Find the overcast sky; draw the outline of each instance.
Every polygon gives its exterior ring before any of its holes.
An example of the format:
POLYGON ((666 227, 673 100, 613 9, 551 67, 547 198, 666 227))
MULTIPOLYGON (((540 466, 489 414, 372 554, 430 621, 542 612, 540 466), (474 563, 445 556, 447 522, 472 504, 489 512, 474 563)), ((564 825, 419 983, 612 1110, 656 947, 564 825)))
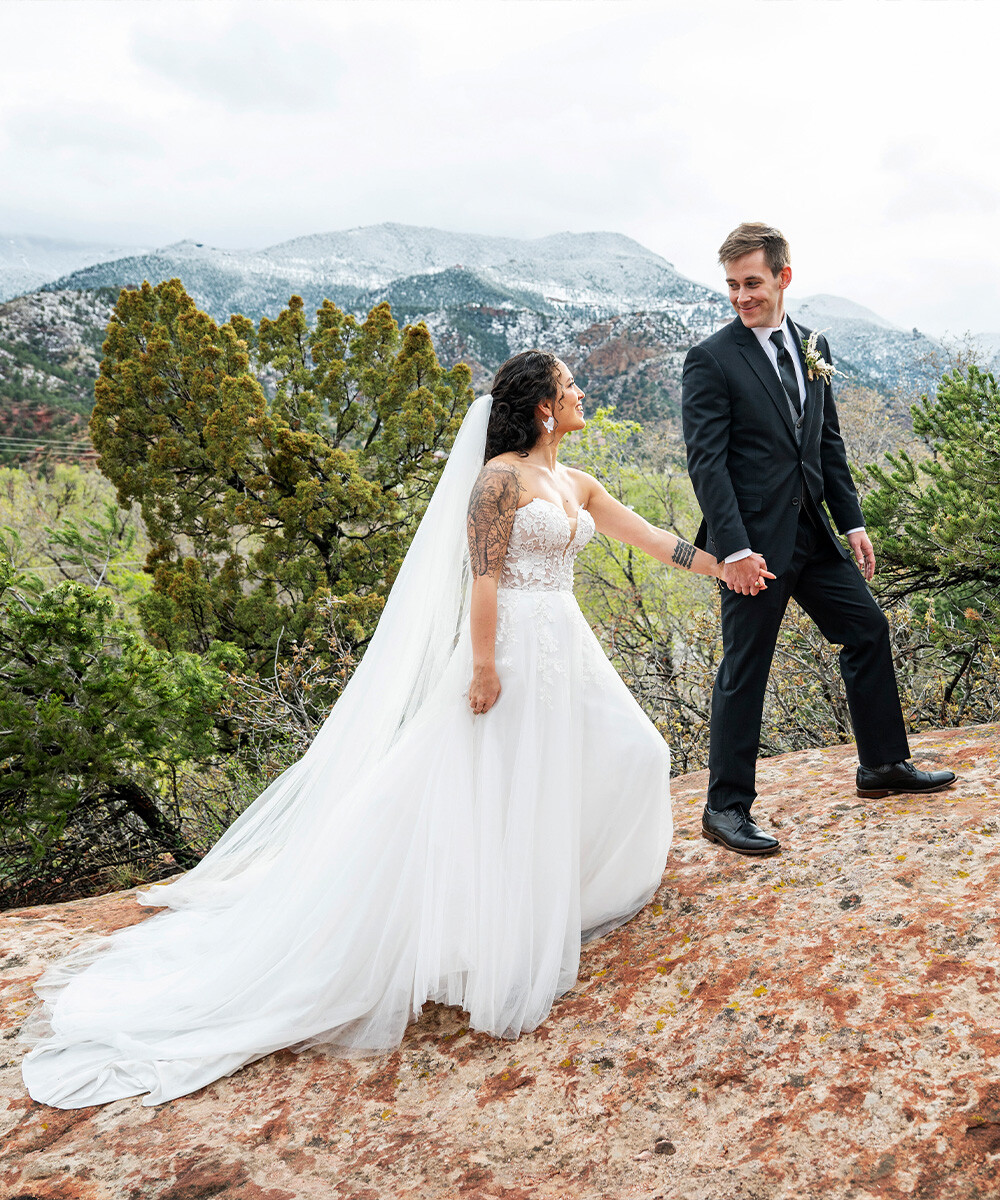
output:
POLYGON ((793 292, 847 295, 897 323, 937 334, 1000 330, 1000 105, 996 98, 1000 3, 985 0, 389 0, 1 0, 0 5, 0 231, 154 246, 188 238, 224 247, 262 247, 299 235, 387 221, 529 237, 561 231, 613 230, 637 239, 695 279, 722 286, 714 252, 728 230, 742 219, 764 219, 781 227, 793 246, 793 292))

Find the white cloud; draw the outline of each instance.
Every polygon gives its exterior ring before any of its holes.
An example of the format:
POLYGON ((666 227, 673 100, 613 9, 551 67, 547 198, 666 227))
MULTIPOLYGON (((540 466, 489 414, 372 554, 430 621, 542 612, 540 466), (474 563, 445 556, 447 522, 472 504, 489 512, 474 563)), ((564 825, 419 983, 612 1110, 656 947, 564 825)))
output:
POLYGON ((142 27, 135 30, 132 45, 135 62, 173 84, 180 95, 206 100, 232 114, 251 113, 276 114, 329 112, 337 106, 340 65, 336 51, 291 21, 247 23, 236 13, 227 13, 229 19, 193 39, 185 28, 161 22, 164 27, 142 27))
POLYGON ((160 154, 163 150, 158 141, 129 121, 109 114, 102 108, 90 105, 64 110, 42 109, 25 105, 10 109, 7 133, 11 146, 34 155, 67 155, 75 158, 104 160, 122 156, 135 156, 146 158, 160 154))

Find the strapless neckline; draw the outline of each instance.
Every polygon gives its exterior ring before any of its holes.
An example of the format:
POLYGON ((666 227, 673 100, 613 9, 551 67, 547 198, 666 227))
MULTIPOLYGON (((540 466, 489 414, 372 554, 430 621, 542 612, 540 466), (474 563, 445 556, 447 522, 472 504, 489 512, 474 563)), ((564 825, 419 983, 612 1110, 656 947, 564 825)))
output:
POLYGON ((567 551, 575 542, 579 527, 580 515, 585 513, 593 524, 593 519, 584 505, 579 505, 577 509, 576 520, 572 520, 562 505, 542 497, 534 497, 525 504, 518 507, 515 513, 519 513, 529 508, 532 504, 539 503, 547 504, 561 513, 569 526, 571 531, 571 535, 566 547, 567 551))

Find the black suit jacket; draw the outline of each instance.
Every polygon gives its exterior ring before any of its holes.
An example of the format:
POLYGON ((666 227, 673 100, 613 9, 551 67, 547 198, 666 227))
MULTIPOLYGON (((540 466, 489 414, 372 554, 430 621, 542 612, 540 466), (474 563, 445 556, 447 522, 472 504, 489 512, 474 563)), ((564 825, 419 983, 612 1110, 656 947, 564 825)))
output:
MULTIPOLYGON (((788 567, 793 551, 804 486, 827 534, 839 553, 848 557, 820 505, 825 501, 841 533, 864 524, 840 432, 831 386, 818 376, 809 382, 800 341, 812 332, 788 319, 789 332, 802 366, 806 387, 801 447, 796 441, 794 423, 778 374, 753 332, 738 318, 688 352, 683 369, 682 416, 689 472, 704 519, 697 541, 720 560, 746 547, 764 555, 769 569, 779 576, 788 567)), ((827 362, 832 361, 827 340, 820 335, 816 346, 827 362)))

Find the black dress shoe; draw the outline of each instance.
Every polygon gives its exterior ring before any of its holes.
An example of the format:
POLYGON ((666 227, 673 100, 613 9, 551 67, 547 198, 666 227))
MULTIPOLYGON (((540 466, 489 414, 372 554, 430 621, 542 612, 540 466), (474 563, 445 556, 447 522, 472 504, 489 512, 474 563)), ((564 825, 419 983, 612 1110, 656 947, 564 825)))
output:
POLYGON ((856 775, 857 795, 864 798, 882 798, 894 793, 923 793, 936 791, 947 786, 956 779, 955 773, 949 770, 926 772, 918 770, 907 759, 899 762, 887 764, 872 768, 859 766, 856 775))
POLYGON ((763 831, 741 807, 734 807, 715 812, 706 805, 703 812, 702 835, 708 840, 740 854, 755 856, 772 854, 780 849, 779 841, 763 831))

